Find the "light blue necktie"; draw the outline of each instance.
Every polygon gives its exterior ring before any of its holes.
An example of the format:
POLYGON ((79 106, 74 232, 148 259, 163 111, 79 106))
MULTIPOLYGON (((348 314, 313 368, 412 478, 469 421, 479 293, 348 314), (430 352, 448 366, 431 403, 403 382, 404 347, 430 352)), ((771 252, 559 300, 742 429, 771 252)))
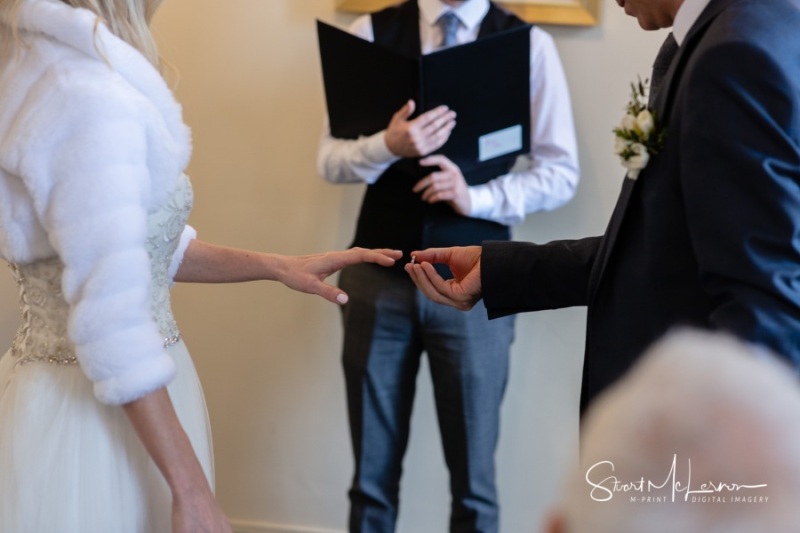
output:
POLYGON ((449 11, 440 16, 438 23, 442 30, 443 38, 441 44, 441 48, 445 48, 450 47, 456 44, 456 34, 459 28, 460 22, 459 18, 453 12, 449 11))

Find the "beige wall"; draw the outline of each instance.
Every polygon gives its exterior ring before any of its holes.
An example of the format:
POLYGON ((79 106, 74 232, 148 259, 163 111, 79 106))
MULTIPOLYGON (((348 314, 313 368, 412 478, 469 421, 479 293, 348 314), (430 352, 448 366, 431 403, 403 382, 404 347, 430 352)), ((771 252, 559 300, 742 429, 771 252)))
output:
MULTIPOLYGON (((334 0, 168 0, 157 17, 156 26, 163 53, 181 73, 177 91, 194 134, 194 155, 190 168, 197 201, 191 221, 205 240, 296 255, 348 246, 362 190, 359 186, 335 187, 322 181, 315 173, 315 149, 324 107, 313 19, 345 24, 352 18, 333 12, 334 0)), ((175 291, 175 310, 205 386, 215 438, 219 499, 241 532, 323 532, 344 530, 351 463, 339 353, 340 335, 338 308, 318 298, 297 294, 272 282, 246 286, 179 286, 175 291)), ((520 315, 512 360, 512 375, 504 405, 498 461, 503 533, 535 532, 547 506, 556 498, 562 476, 577 454, 577 408, 585 311, 576 309, 520 315)), ((554 35, 570 82, 578 131, 583 177, 577 198, 558 212, 530 216, 516 231, 516 238, 539 241, 601 233, 613 206, 623 173, 611 152, 611 129, 620 118, 628 93, 628 84, 639 74, 645 75, 662 36, 644 33, 609 0, 605 0, 599 28, 546 28, 554 35)), ((427 369, 422 370, 402 491, 400 533, 440 533, 446 531, 449 498, 427 369)), ((0 276, 0 342, 8 344, 18 323, 15 289, 9 276, 0 276)))

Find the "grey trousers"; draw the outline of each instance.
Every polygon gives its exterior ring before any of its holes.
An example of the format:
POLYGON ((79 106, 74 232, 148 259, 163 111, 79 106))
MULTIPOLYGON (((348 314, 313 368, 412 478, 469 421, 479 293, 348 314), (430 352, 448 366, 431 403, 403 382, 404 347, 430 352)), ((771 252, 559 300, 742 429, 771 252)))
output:
POLYGON ((398 499, 403 457, 407 446, 416 379, 423 351, 428 355, 443 449, 449 473, 452 498, 450 529, 451 533, 498 533, 498 513, 494 458, 499 432, 499 411, 508 375, 509 352, 514 334, 514 317, 507 317, 490 321, 481 302, 468 313, 434 303, 420 293, 405 273, 366 264, 345 268, 338 284, 351 298, 343 308, 344 337, 343 362, 347 391, 349 421, 355 462, 355 471, 350 492, 350 533, 390 533, 394 531, 398 510, 398 499))

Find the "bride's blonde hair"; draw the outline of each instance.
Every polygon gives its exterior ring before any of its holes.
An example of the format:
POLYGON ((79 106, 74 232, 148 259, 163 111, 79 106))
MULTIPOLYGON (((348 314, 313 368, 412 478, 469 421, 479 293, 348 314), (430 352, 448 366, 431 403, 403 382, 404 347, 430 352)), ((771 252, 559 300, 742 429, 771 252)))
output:
MULTIPOLYGON (((149 25, 151 18, 163 0, 59 0, 69 6, 85 8, 96 14, 98 18, 97 23, 104 22, 112 33, 138 50, 154 65, 158 68, 160 64, 158 53, 149 25)), ((1 31, 0 36, 0 45, 5 51, 17 47, 20 43, 17 31, 17 22, 18 12, 23 0, 0 0, 0 19, 9 31, 1 31)))

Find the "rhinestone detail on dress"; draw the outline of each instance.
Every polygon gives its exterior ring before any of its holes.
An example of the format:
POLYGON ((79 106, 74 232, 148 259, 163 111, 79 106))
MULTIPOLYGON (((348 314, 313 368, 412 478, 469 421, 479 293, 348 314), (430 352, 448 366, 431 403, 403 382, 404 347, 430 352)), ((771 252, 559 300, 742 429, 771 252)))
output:
MULTIPOLYGON (((9 264, 18 286, 22 323, 12 344, 10 355, 16 359, 16 364, 41 363, 60 365, 74 365, 78 363, 74 348, 67 335, 69 307, 63 296, 61 281, 64 266, 58 257, 54 257, 25 264, 9 264)), ((155 320, 162 334, 165 348, 179 343, 181 336, 169 305, 169 290, 171 282, 168 270, 193 203, 192 189, 188 178, 182 177, 171 199, 155 213, 150 214, 148 222, 148 236, 146 247, 150 257, 152 270, 151 291, 151 305, 155 320)))

